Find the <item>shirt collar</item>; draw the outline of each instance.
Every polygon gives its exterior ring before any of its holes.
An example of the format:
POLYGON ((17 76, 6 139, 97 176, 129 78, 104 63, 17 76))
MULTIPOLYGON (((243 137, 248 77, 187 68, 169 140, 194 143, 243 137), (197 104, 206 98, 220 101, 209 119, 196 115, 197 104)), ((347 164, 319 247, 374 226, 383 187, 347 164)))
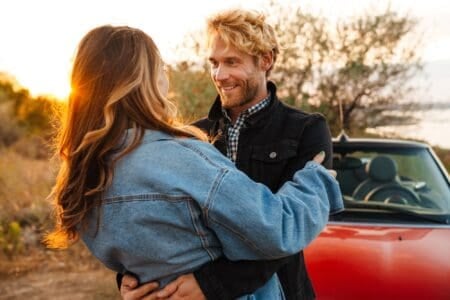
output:
MULTIPOLYGON (((271 101, 271 93, 269 92, 266 98, 265 98, 247 109, 239 114, 238 119, 240 118, 244 118, 244 119, 261 110, 269 105, 271 101)), ((231 122, 231 119, 229 115, 227 110, 222 107, 221 106, 221 111, 224 118, 229 122, 231 122)))

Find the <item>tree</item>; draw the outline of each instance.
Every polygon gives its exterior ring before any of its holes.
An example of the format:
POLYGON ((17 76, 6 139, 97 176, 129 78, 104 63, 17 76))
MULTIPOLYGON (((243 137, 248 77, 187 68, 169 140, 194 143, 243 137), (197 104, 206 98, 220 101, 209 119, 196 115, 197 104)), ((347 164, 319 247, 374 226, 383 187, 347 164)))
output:
POLYGON ((169 68, 170 90, 170 98, 176 102, 184 119, 188 122, 193 121, 205 116, 208 112, 209 108, 217 94, 214 86, 210 78, 209 67, 206 57, 206 48, 204 42, 204 32, 197 31, 186 35, 183 41, 176 49, 177 57, 181 58, 173 65, 169 68))
POLYGON ((18 140, 20 136, 26 133, 30 135, 38 135, 45 138, 49 138, 53 133, 53 128, 52 123, 55 111, 61 108, 64 104, 53 98, 43 96, 33 97, 28 90, 24 88, 11 76, 0 72, 0 116, 4 118, 3 127, 0 131, 0 140, 3 140, 3 144, 9 145, 18 140))
POLYGON ((210 106, 216 95, 216 91, 210 80, 207 65, 200 68, 193 68, 191 62, 184 61, 170 68, 169 74, 171 90, 169 97, 177 103, 181 115, 187 123, 199 119, 207 114, 210 106))
MULTIPOLYGON (((382 125, 403 124, 416 121, 408 109, 414 107, 414 102, 410 97, 414 89, 410 80, 422 67, 418 50, 421 44, 421 36, 415 32, 418 21, 406 15, 401 16, 387 8, 384 12, 373 14, 368 13, 348 20, 342 20, 332 23, 323 17, 303 12, 299 7, 288 7, 273 2, 269 4, 270 16, 276 16, 273 23, 282 48, 271 77, 278 85, 280 96, 290 104, 305 110, 322 112, 327 118, 334 135, 344 128, 349 133, 363 133, 366 128, 382 125), (402 114, 396 114, 391 111, 401 106, 402 114)), ((202 35, 197 31, 186 37, 180 48, 182 52, 181 59, 176 63, 171 77, 174 97, 180 105, 182 113, 197 117, 205 114, 207 108, 213 100, 215 92, 210 80, 204 52, 202 35)))
POLYGON ((281 91, 290 103, 306 110, 319 111, 325 114, 335 135, 342 129, 350 133, 362 133, 366 128, 392 124, 401 124, 416 121, 409 110, 415 103, 408 98, 414 89, 409 80, 420 71, 422 67, 418 50, 421 43, 421 36, 413 34, 418 21, 407 16, 401 16, 387 8, 385 12, 373 15, 367 13, 349 20, 341 20, 334 26, 324 18, 305 13, 300 8, 282 7, 272 3, 272 10, 278 11, 275 26, 282 47, 282 51, 272 77, 279 85, 281 91), (392 113, 393 109, 402 106, 402 115, 392 113))

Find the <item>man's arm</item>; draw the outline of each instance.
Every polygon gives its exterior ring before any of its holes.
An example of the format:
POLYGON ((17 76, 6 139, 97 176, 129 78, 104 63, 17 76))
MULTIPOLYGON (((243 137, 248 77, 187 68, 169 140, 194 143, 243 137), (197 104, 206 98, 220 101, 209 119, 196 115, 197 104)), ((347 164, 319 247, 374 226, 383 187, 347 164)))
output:
MULTIPOLYGON (((284 266, 296 257, 291 256, 285 258, 269 261, 244 261, 232 262, 224 258, 206 264, 193 273, 207 299, 233 299, 239 296, 251 293, 260 287, 284 266)), ((305 166, 306 162, 312 159, 315 155, 321 151, 325 151, 326 155, 323 164, 326 168, 331 168, 332 164, 332 142, 329 128, 324 117, 320 115, 313 115, 299 138, 300 147, 296 158, 289 163, 290 167, 285 173, 283 177, 283 181, 291 180, 294 173, 305 166)))
MULTIPOLYGON (((285 265, 298 255, 288 257, 276 260, 266 261, 230 261, 223 257, 217 260, 204 265, 194 273, 198 287, 191 276, 189 280, 194 294, 199 292, 198 285, 206 298, 207 299, 234 299, 240 296, 251 293, 260 287, 285 265)), ((311 160, 314 156, 322 150, 326 152, 326 159, 323 164, 328 168, 331 168, 332 158, 332 149, 331 136, 326 122, 324 118, 320 116, 313 116, 304 130, 299 140, 300 145, 298 155, 294 160, 290 162, 290 167, 285 173, 283 180, 287 181, 291 179, 296 170, 303 168, 307 161, 311 160)), ((189 297, 185 299, 195 299, 195 297, 189 297)))
POLYGON ((325 161, 321 164, 328 169, 332 168, 333 155, 332 140, 331 134, 325 118, 319 114, 313 114, 299 139, 299 150, 296 159, 290 165, 289 169, 285 172, 283 180, 286 181, 290 180, 295 172, 299 169, 303 168, 307 162, 313 158, 319 151, 325 151, 325 161))
POLYGON ((207 299, 234 299, 240 296, 251 293, 266 283, 272 277, 274 273, 289 261, 289 257, 276 260, 266 261, 230 261, 223 257, 222 258, 204 265, 198 270, 194 272, 194 276, 197 282, 207 299))

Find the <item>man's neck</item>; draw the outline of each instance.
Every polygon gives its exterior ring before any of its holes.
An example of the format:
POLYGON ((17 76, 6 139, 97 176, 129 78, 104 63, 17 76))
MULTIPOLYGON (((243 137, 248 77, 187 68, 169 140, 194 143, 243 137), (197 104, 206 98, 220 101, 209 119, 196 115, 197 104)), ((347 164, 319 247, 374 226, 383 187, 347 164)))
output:
POLYGON ((228 114, 231 120, 232 124, 234 124, 238 118, 241 113, 242 113, 251 107, 264 100, 268 97, 269 93, 270 92, 266 91, 265 95, 261 97, 255 98, 259 100, 254 100, 243 105, 236 107, 228 109, 228 114))

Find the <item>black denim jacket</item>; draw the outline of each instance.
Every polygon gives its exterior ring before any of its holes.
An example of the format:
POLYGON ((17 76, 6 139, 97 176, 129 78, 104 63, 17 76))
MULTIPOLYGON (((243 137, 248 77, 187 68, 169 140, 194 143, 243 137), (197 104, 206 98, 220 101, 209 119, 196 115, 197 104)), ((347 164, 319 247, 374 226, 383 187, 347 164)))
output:
MULTIPOLYGON (((249 117, 240 133, 236 166, 254 180, 265 184, 274 192, 278 190, 283 183, 291 179, 296 170, 303 168, 307 161, 311 159, 323 149, 326 153, 326 160, 324 164, 327 168, 331 168, 332 156, 332 147, 330 131, 324 117, 319 114, 308 114, 287 106, 278 100, 275 85, 269 81, 268 88, 272 96, 271 105, 249 117)), ((239 296, 251 293, 261 286, 277 271, 287 299, 315 299, 313 287, 307 273, 302 251, 299 254, 275 261, 244 261, 232 262, 224 258, 209 263, 193 273, 207 299, 234 299, 239 296)), ((226 155, 225 126, 225 121, 221 111, 220 97, 217 97, 207 118, 200 120, 194 124, 203 129, 211 136, 216 138, 214 144, 220 151, 226 155)))

